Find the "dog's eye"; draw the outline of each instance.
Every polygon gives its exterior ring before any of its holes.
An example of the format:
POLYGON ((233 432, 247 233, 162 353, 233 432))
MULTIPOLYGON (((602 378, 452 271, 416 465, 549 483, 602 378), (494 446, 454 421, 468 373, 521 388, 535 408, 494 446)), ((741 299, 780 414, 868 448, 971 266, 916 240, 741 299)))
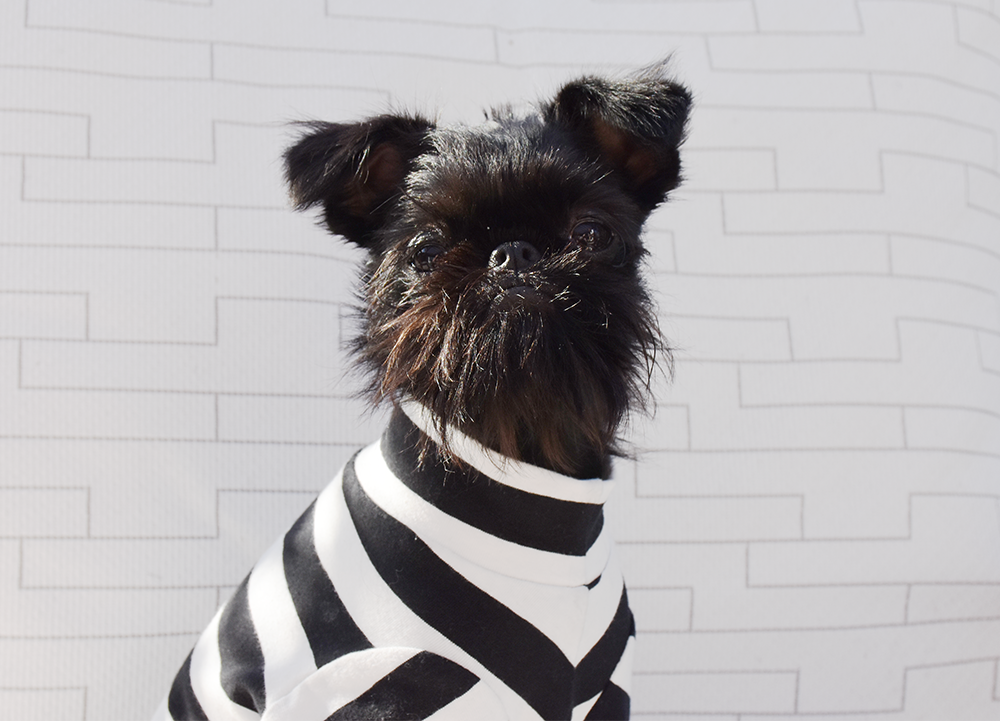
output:
POLYGON ((419 272, 429 272, 433 270, 437 257, 445 252, 441 246, 432 244, 425 244, 416 249, 411 261, 411 265, 419 272))
POLYGON ((596 221, 583 221, 575 225, 570 234, 570 241, 575 244, 587 249, 594 250, 600 250, 606 248, 611 242, 613 235, 607 227, 596 221))

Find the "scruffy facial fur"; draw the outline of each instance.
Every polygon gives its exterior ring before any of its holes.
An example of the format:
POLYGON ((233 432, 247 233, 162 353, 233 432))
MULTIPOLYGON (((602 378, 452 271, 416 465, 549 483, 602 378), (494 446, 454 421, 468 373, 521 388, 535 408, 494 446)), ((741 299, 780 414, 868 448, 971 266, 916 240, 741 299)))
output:
POLYGON ((655 356, 665 351, 639 270, 644 251, 639 234, 648 215, 680 181, 679 152, 690 102, 690 94, 655 67, 623 81, 586 77, 563 87, 554 98, 526 117, 499 109, 481 126, 440 127, 419 116, 383 115, 353 124, 309 123, 302 138, 286 152, 286 173, 297 208, 321 207, 327 228, 370 252, 362 273, 363 329, 353 345, 359 362, 369 373, 372 402, 410 397, 430 408, 447 443, 447 428, 456 428, 504 455, 579 477, 607 476, 610 456, 619 452, 617 431, 629 411, 643 405, 655 356))

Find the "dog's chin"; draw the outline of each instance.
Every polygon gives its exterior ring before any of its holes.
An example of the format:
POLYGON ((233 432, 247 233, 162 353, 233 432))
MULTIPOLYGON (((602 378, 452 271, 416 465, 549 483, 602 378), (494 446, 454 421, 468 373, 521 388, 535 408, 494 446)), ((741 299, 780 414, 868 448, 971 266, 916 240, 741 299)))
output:
POLYGON ((525 285, 520 285, 502 289, 498 292, 493 301, 493 309, 502 312, 515 312, 548 306, 551 302, 551 296, 537 288, 525 285))
POLYGON ((498 280, 492 290, 494 294, 492 305, 492 309, 496 311, 507 312, 527 311, 550 307, 555 293, 543 283, 534 283, 527 279, 519 276, 513 276, 498 280))

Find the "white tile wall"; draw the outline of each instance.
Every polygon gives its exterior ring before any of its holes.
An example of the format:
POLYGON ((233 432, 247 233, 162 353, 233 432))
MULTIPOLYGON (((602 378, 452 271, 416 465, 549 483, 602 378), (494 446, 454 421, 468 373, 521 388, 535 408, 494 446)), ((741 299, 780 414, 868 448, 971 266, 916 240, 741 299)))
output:
POLYGON ((633 425, 637 459, 620 462, 611 517, 621 539, 639 630, 634 712, 639 719, 998 718, 1000 706, 1000 5, 994 0, 619 0, 359 4, 249 0, 23 0, 0 5, 0 719, 135 719, 151 714, 196 635, 255 559, 357 447, 378 434, 382 417, 366 415, 341 344, 349 330, 356 253, 286 207, 279 156, 297 119, 347 120, 397 107, 474 121, 488 104, 545 97, 577 73, 637 67, 667 55, 698 98, 686 155, 687 185, 649 221, 650 267, 665 330, 676 346, 676 379, 657 383, 657 414, 633 425))

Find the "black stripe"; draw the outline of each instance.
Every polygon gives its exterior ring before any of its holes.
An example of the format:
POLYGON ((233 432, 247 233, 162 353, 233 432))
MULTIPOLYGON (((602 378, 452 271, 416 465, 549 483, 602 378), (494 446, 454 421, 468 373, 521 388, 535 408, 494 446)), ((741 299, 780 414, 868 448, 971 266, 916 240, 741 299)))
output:
POLYGON ((363 694, 328 717, 327 721, 381 721, 385 719, 402 720, 424 719, 468 692, 479 680, 473 673, 450 660, 428 652, 420 652, 381 679, 363 694))
POLYGON ((499 602, 469 582, 437 556, 404 525, 384 512, 365 493, 357 480, 352 459, 343 470, 345 499, 363 545, 372 563, 392 591, 417 615, 472 656, 517 693, 545 719, 569 719, 572 711, 571 697, 574 669, 556 645, 536 628, 499 602))
POLYGON ((221 684, 226 694, 234 703, 259 712, 264 710, 265 702, 263 664, 263 655, 250 613, 248 599, 248 576, 241 584, 224 609, 219 623, 218 640, 221 659, 221 684))
POLYGON ((611 622, 602 637, 591 649, 576 667, 576 675, 574 679, 574 705, 578 705, 600 693, 617 666, 625 650, 629 638, 635 635, 634 619, 628 605, 627 594, 623 586, 619 605, 611 622))
POLYGON ((429 455, 422 464, 418 463, 420 440, 424 433, 398 408, 394 413, 381 442, 381 450, 391 471, 411 490, 447 514, 505 540, 536 549, 567 555, 583 556, 593 544, 602 530, 604 518, 602 505, 565 501, 529 493, 503 485, 467 466, 444 465, 436 453, 429 455))
POLYGON ((630 697, 625 691, 610 681, 603 693, 585 718, 585 721, 624 721, 630 718, 630 697))
POLYGON ((208 721, 208 718, 201 706, 192 688, 190 674, 191 654, 190 652, 177 674, 171 687, 168 697, 168 710, 172 718, 176 721, 208 721))
POLYGON ((371 644, 349 615, 316 553, 314 541, 315 501, 295 523, 285 536, 283 544, 283 562, 286 581, 299 619, 312 651, 316 666, 320 667, 350 652, 372 648, 371 644))

